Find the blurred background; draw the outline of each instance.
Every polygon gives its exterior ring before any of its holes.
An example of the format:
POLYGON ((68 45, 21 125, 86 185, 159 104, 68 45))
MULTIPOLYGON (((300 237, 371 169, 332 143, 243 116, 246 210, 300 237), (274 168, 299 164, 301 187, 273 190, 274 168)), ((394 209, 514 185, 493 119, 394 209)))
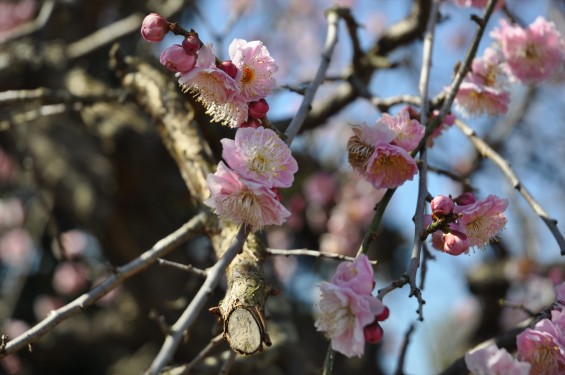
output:
MULTIPOLYGON (((386 39, 391 26, 429 7, 430 0, 408 0, 226 0, 160 1, 0 0, 0 332, 13 338, 43 319, 51 311, 71 301, 187 221, 196 211, 180 174, 151 121, 127 96, 109 65, 108 49, 116 41, 125 53, 155 66, 174 83, 176 78, 157 63, 161 50, 183 39, 172 35, 157 45, 143 42, 138 29, 145 14, 156 11, 187 28, 196 30, 203 41, 213 43, 217 57, 228 59, 227 47, 234 38, 263 41, 279 65, 276 92, 269 98, 271 122, 284 128, 303 99, 299 92, 315 74, 326 34, 325 9, 335 4, 352 8, 362 52, 376 48, 382 63, 362 77, 372 96, 384 99, 401 95, 416 95, 422 56, 421 30, 403 42, 386 39), (2 92, 43 87, 69 94, 3 103, 2 92), (73 97, 95 98, 77 104, 73 97)), ((485 249, 455 258, 428 248, 426 266, 424 321, 416 324, 403 368, 406 374, 438 374, 472 345, 508 330, 528 316, 522 309, 501 306, 502 299, 535 312, 554 301, 553 287, 565 278, 559 247, 549 231, 491 162, 480 158, 469 141, 454 127, 437 139, 429 153, 429 165, 465 178, 469 186, 432 171, 429 177, 429 194, 457 195, 471 186, 480 199, 492 193, 509 199, 508 224, 499 241, 485 249)), ((347 81, 348 68, 355 62, 351 38, 341 23, 339 41, 333 54, 328 78, 319 91, 304 130, 291 146, 300 168, 293 187, 281 192, 292 215, 286 225, 261 232, 270 247, 281 249, 304 248, 355 256, 382 193, 368 185, 347 166, 345 144, 351 133, 349 124, 376 122, 382 113, 347 81)), ((27 351, 21 351, 0 361, 0 374, 141 374, 155 356, 164 338, 157 317, 172 325, 202 282, 192 274, 155 265, 131 279, 79 315, 61 324, 27 351)), ((513 86, 510 111, 505 117, 462 119, 509 161, 523 183, 554 219, 565 222, 565 131, 565 74, 539 87, 513 86)), ((338 263, 332 260, 272 256, 265 263, 266 277, 283 293, 267 302, 268 327, 275 346, 251 357, 237 357, 232 374, 320 374, 328 341, 313 328, 318 282, 329 278, 338 263)), ((376 260, 377 290, 406 272, 411 251, 417 184, 414 180, 397 189, 368 257, 376 260)), ((417 320, 417 303, 404 287, 387 295, 384 301, 392 316, 382 324, 386 335, 380 345, 368 346, 364 358, 351 360, 337 354, 334 373, 394 374, 407 328, 417 320)), ((457 7, 447 0, 442 6, 434 47, 430 92, 434 97, 450 84, 456 63, 463 59, 476 26, 469 18, 481 10, 457 7)), ((509 12, 526 25, 540 15, 549 18, 565 35, 565 0, 506 0, 509 12)), ((212 315, 204 311, 175 357, 176 364, 189 361, 220 331, 212 315)), ((172 252, 166 259, 203 268, 213 265, 214 255, 208 240, 201 236, 172 252)), ((219 157, 221 137, 233 137, 233 131, 211 123, 190 95, 184 95, 197 111, 197 118, 212 148, 219 157)), ((228 344, 221 344, 193 373, 216 374, 227 354, 228 344)), ((506 14, 495 12, 478 54, 492 43, 487 34, 506 14)), ((223 296, 223 288, 218 288, 208 303, 214 307, 223 296)), ((405 104, 385 108, 394 115, 405 104)))

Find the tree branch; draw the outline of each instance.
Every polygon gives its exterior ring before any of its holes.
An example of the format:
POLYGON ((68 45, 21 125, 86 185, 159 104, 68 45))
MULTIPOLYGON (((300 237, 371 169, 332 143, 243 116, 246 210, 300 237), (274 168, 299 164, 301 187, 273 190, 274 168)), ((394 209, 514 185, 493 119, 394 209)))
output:
POLYGON ((4 349, 0 353, 0 359, 25 347, 32 344, 65 320, 83 311, 85 308, 90 306, 119 285, 127 279, 144 270, 157 261, 158 258, 164 256, 177 247, 203 231, 205 226, 207 214, 203 212, 193 217, 190 221, 174 232, 159 241, 151 248, 127 264, 116 269, 115 273, 89 292, 82 295, 68 304, 52 312, 49 316, 39 323, 16 338, 8 342, 4 349))
POLYGON ((549 216, 549 215, 533 197, 531 194, 521 182, 512 169, 507 161, 484 141, 476 135, 474 131, 460 120, 456 120, 455 124, 470 140, 482 156, 490 159, 504 174, 514 189, 515 189, 521 194, 532 209, 542 220, 546 225, 555 238, 559 246, 561 255, 565 255, 565 239, 557 226, 557 220, 549 216))

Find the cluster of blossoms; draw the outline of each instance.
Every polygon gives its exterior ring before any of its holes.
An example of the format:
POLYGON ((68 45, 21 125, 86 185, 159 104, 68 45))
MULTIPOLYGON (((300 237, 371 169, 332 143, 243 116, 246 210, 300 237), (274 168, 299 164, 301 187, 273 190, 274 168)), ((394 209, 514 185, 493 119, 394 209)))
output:
MULTIPOLYGON (((385 113, 377 122, 375 126, 371 127, 364 123, 352 126, 353 135, 347 142, 349 164, 377 189, 396 188, 408 180, 412 180, 418 169, 416 163, 408 152, 414 151, 425 134, 425 127, 421 125, 417 119, 421 115, 411 107, 407 106, 394 116, 385 113)), ((429 135, 427 143, 429 147, 433 146, 433 139, 455 122, 455 117, 449 114, 443 118, 442 123, 429 135)), ((431 119, 438 115, 438 111, 433 111, 431 119)))
POLYGON ((354 134, 347 142, 348 160, 353 169, 357 171, 377 189, 395 188, 401 185, 407 180, 412 180, 418 169, 416 163, 409 153, 417 147, 425 132, 425 128, 416 120, 410 118, 409 110, 404 107, 395 117, 385 113, 377 122, 375 126, 371 127, 364 123, 356 125, 352 128, 354 134))
POLYGON ((507 113, 510 100, 509 88, 511 83, 522 83, 527 84, 540 83, 553 77, 562 68, 565 61, 565 42, 553 23, 546 20, 542 17, 538 17, 533 23, 526 28, 502 20, 500 26, 491 32, 491 36, 495 41, 494 46, 486 49, 483 56, 473 59, 471 70, 464 79, 456 96, 455 103, 462 112, 468 115, 479 115, 485 113, 492 116, 507 113))
POLYGON ((486 374, 503 375, 507 374, 526 375, 557 375, 565 373, 565 282, 555 288, 557 303, 553 305, 550 318, 545 318, 537 322, 533 328, 528 328, 518 335, 516 339, 517 349, 517 358, 513 358, 505 349, 500 349, 493 343, 473 350, 465 355, 465 361, 468 369, 473 375, 486 374))
POLYGON ((234 140, 228 139, 222 139, 223 150, 222 157, 228 165, 221 161, 218 166, 216 173, 208 175, 207 181, 211 192, 211 197, 203 203, 215 209, 221 219, 235 223, 249 225, 255 231, 266 225, 281 225, 291 213, 281 203, 278 188, 290 187, 294 178, 294 174, 298 169, 297 162, 292 156, 289 148, 277 135, 274 131, 261 127, 256 128, 241 128, 237 130, 234 140))
POLYGON ((344 262, 340 264, 330 282, 321 282, 320 287, 322 295, 319 304, 319 310, 315 325, 318 331, 324 332, 331 341, 332 349, 350 357, 363 355, 366 343, 378 343, 384 334, 379 322, 387 319, 389 315, 389 309, 377 298, 371 294, 375 284, 373 270, 368 258, 364 255, 360 255, 352 262, 344 262))
POLYGON ((500 231, 505 227, 507 220, 504 212, 508 205, 508 201, 490 194, 486 199, 478 201, 472 193, 464 193, 456 198, 439 195, 433 198, 431 202, 432 215, 424 215, 425 227, 423 238, 432 233, 432 246, 436 249, 452 255, 459 255, 463 253, 467 253, 470 247, 484 248, 491 240, 495 239, 500 231))
MULTIPOLYGON (((212 120, 231 127, 251 127, 256 128, 261 125, 260 119, 265 117, 269 107, 264 98, 271 93, 276 84, 273 75, 279 68, 261 41, 248 42, 241 39, 234 39, 229 46, 230 61, 217 62, 211 45, 202 45, 196 33, 192 31, 187 33, 181 45, 174 45, 164 50, 160 57, 160 62, 170 70, 176 73, 179 83, 185 91, 191 92, 206 109, 206 113, 212 116, 212 120)), ((145 18, 142 25, 141 33, 145 40, 152 42, 161 41, 166 33, 173 27, 164 17, 154 13, 145 18)))
MULTIPOLYGON (((221 219, 236 224, 245 224, 255 231, 267 225, 281 225, 291 213, 282 204, 278 188, 290 187, 298 167, 288 147, 272 130, 262 127, 260 120, 265 117, 269 107, 264 98, 270 94, 276 83, 272 75, 279 69, 265 46, 259 41, 234 40, 229 47, 230 61, 217 62, 211 45, 202 45, 195 31, 189 31, 180 45, 173 45, 162 52, 160 62, 171 71, 175 72, 183 89, 194 94, 214 120, 238 129, 234 140, 222 139, 223 150, 222 157, 225 161, 220 162, 215 173, 208 176, 207 180, 211 195, 204 203, 214 209, 221 219)), ((150 42, 162 41, 166 33, 177 27, 160 15, 153 13, 145 17, 140 31, 144 39, 150 42)))

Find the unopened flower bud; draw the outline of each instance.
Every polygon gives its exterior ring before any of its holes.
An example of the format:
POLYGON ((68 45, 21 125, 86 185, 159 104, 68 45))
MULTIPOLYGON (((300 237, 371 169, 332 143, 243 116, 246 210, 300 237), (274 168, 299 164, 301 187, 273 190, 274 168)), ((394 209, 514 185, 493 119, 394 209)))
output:
POLYGON ((455 203, 460 206, 463 206, 472 204, 476 202, 476 198, 473 193, 467 192, 466 192, 453 199, 455 203))
POLYGON ((255 129, 263 125, 262 124, 258 119, 257 119, 253 117, 249 117, 247 121, 243 122, 239 127, 240 128, 255 128, 255 129))
POLYGON ((198 51, 200 47, 200 43, 197 36, 191 34, 186 37, 182 42, 182 46, 187 55, 193 55, 198 51))
POLYGON ((184 73, 189 71, 195 66, 197 57, 194 55, 187 55, 182 46, 178 45, 173 45, 163 51, 160 57, 160 63, 166 67, 169 71, 184 73))
POLYGON ((142 23, 141 30, 141 35, 146 41, 154 43, 162 41, 168 30, 168 21, 162 16, 156 13, 151 13, 145 17, 142 23))
POLYGON ((384 308, 384 310, 374 318, 378 321, 382 321, 386 320, 389 317, 390 313, 390 312, 387 306, 383 306, 384 308))
POLYGON ((219 67, 222 70, 231 77, 234 78, 236 77, 238 70, 238 69, 235 64, 233 64, 231 60, 226 60, 228 61, 223 61, 219 67))
POLYGON ((444 252, 448 253, 448 254, 456 256, 461 254, 469 249, 469 242, 467 238, 466 234, 452 229, 451 233, 445 234, 444 239, 444 252))
POLYGON ((384 333, 382 328, 376 320, 372 323, 367 326, 364 327, 364 337, 366 342, 371 344, 375 344, 379 342, 382 338, 383 334, 384 333))
POLYGON ((269 109, 269 105, 268 104, 264 98, 262 98, 257 101, 256 101, 249 103, 249 115, 256 118, 260 119, 265 117, 269 109))
POLYGON ((451 198, 443 195, 438 195, 432 199, 431 204, 432 213, 437 216, 440 217, 448 215, 453 212, 454 204, 451 198))

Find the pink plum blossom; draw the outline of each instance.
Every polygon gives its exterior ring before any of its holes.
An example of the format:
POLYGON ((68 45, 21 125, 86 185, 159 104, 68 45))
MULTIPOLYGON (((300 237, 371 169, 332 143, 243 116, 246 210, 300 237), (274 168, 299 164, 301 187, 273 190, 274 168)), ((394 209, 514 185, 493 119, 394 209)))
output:
MULTIPOLYGON (((443 119, 442 123, 432 131, 427 140, 427 147, 433 147, 434 143, 434 139, 440 136, 444 130, 452 126, 455 122, 456 116, 452 114, 447 114, 443 119)), ((431 121, 432 120, 439 115, 439 110, 433 110, 431 121)))
POLYGON ((505 227, 507 220, 504 212, 508 205, 508 200, 499 198, 490 194, 487 198, 465 206, 455 206, 454 212, 462 215, 459 221, 464 233, 467 235, 470 246, 475 246, 483 249, 491 240, 495 239, 501 230, 505 227))
POLYGON ((366 254, 361 254, 352 262, 344 262, 340 263, 334 275, 331 279, 331 283, 335 284, 335 285, 351 289, 356 293, 360 295, 370 295, 374 287, 374 278, 373 269, 366 254))
POLYGON ((176 73, 177 72, 184 73, 188 72, 193 69, 196 63, 196 55, 188 55, 180 45, 174 45, 167 48, 161 53, 160 59, 160 63, 166 67, 169 70, 176 73))
POLYGON ((248 224, 254 232, 267 225, 279 225, 283 223, 290 214, 290 213, 279 201, 275 192, 271 189, 259 183, 245 179, 231 170, 221 161, 215 174, 208 174, 207 180, 212 196, 203 203, 214 209, 221 219, 230 221, 236 224, 248 224))
POLYGON ((224 71, 218 68, 215 64, 215 55, 210 45, 205 45, 198 51, 196 63, 195 67, 188 72, 179 74, 179 82, 184 90, 193 93, 206 109, 206 113, 212 116, 212 120, 234 128, 246 121, 248 115, 247 110, 247 102, 240 99, 239 95, 240 89, 238 83, 224 71))
POLYGON ((565 42, 553 23, 546 20, 542 17, 538 17, 529 27, 525 28, 509 23, 505 20, 501 20, 501 26, 490 33, 491 37, 497 41, 505 60, 505 67, 514 80, 525 83, 538 83, 551 77, 560 70, 565 62, 565 42))
POLYGON ((332 283, 322 282, 320 288, 322 295, 319 305, 319 312, 315 324, 318 331, 325 332, 326 336, 331 340, 332 349, 341 353, 348 357, 358 356, 362 356, 364 352, 365 340, 364 328, 375 321, 375 316, 382 312, 384 308, 381 301, 371 295, 362 295, 358 294, 349 288, 336 285, 332 283))
POLYGON ((403 148, 393 145, 384 143, 380 143, 375 146, 374 151, 368 161, 364 176, 376 189, 391 188, 395 188, 401 185, 408 180, 412 180, 414 176, 418 171, 416 163, 412 157, 403 148))
POLYGON ((392 140, 392 144, 402 147, 407 151, 411 151, 415 149, 424 135, 425 129, 416 119, 410 119, 408 108, 404 108, 396 115, 394 116, 384 113, 377 123, 383 124, 395 133, 396 137, 392 140))
POLYGON ((530 363, 531 367, 530 375, 557 375, 565 373, 565 349, 559 341, 558 336, 559 334, 552 322, 547 319, 543 319, 535 325, 534 329, 529 328, 525 330, 517 336, 518 355, 519 359, 530 363))
POLYGON ((297 162, 293 157, 289 148, 273 130, 262 127, 255 128, 242 128, 237 131, 234 140, 228 139, 222 139, 223 151, 222 156, 229 166, 242 177, 264 185, 269 188, 276 187, 290 187, 294 179, 294 174, 298 169, 297 162))
POLYGON ((495 343, 490 342, 488 345, 478 347, 465 354, 465 362, 468 369, 473 375, 529 375, 531 365, 526 362, 520 362, 504 349, 498 348, 495 343))
POLYGON ((265 97, 271 93, 276 84, 276 80, 273 78, 273 74, 279 69, 275 61, 270 55, 268 49, 259 41, 252 41, 248 42, 242 39, 234 39, 229 46, 229 55, 233 63, 239 69, 236 78, 241 88, 241 94, 246 101, 254 101, 265 97))
POLYGON ((141 34, 144 39, 149 42, 153 43, 161 41, 164 37, 168 31, 168 21, 162 16, 156 13, 151 13, 146 16, 142 22, 141 30, 141 34))

